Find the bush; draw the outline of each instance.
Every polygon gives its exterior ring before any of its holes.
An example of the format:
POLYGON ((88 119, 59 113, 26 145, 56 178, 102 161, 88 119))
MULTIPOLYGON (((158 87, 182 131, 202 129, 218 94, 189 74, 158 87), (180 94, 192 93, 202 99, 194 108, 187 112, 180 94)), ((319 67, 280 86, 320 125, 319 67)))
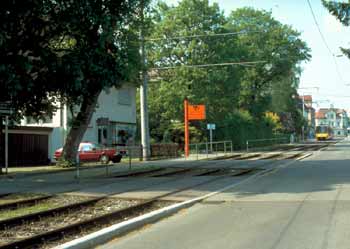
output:
POLYGON ((272 120, 270 114, 260 118, 255 118, 250 115, 248 111, 238 111, 226 117, 221 126, 219 124, 216 132, 218 140, 232 140, 235 149, 241 149, 245 148, 247 140, 256 139, 264 139, 276 137, 275 131, 277 127, 278 122, 273 119, 272 120))

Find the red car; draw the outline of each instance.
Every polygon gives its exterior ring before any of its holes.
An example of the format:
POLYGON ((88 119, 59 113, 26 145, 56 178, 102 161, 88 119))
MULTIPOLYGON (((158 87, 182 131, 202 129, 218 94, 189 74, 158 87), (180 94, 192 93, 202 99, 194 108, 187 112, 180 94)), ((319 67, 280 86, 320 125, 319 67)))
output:
MULTIPOLYGON (((112 162, 117 163, 121 162, 122 154, 115 149, 111 148, 104 148, 97 144, 89 142, 84 142, 79 144, 79 157, 80 161, 99 161, 106 164, 110 161, 114 161, 112 162)), ((54 158, 57 162, 61 156, 63 148, 59 148, 61 149, 56 150, 54 156, 54 158)))

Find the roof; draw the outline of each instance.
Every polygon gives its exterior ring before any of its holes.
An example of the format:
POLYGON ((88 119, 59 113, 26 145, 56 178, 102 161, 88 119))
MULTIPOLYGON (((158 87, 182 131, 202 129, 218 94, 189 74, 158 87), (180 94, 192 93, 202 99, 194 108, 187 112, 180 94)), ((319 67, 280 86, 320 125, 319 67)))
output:
POLYGON ((326 118, 326 113, 330 112, 331 111, 336 113, 336 117, 340 117, 340 114, 345 113, 343 112, 347 112, 343 109, 333 108, 320 108, 316 113, 315 118, 317 119, 321 119, 326 118))
POLYGON ((300 99, 304 99, 304 101, 312 101, 312 95, 302 95, 304 96, 299 96, 300 99))
POLYGON ((320 110, 316 112, 315 117, 317 119, 322 119, 326 118, 325 113, 327 112, 320 111, 320 110))

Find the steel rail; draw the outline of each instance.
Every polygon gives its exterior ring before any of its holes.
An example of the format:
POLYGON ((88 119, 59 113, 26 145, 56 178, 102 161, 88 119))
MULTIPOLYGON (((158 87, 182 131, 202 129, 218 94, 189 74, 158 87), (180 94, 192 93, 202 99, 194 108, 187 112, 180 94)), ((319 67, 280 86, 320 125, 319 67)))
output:
MULTIPOLYGON (((219 176, 197 184, 187 187, 181 188, 177 190, 167 193, 163 194, 151 199, 135 205, 130 207, 128 207, 109 213, 82 221, 71 224, 67 226, 49 231, 42 233, 26 238, 5 244, 0 246, 0 249, 13 249, 19 248, 23 249, 32 248, 36 248, 37 245, 50 241, 57 240, 62 238, 77 231, 79 232, 83 229, 95 226, 98 224, 102 225, 110 223, 112 219, 113 220, 136 214, 140 211, 152 207, 152 205, 159 201, 163 198, 188 190, 192 188, 207 184, 221 179, 227 177, 227 175, 219 176)), ((230 176, 240 176, 249 173, 257 169, 253 168, 248 169, 243 169, 237 172, 233 172, 230 176)), ((107 198, 105 197, 101 197, 100 199, 107 198)))
POLYGON ((21 206, 28 206, 37 204, 38 202, 46 200, 53 197, 53 195, 48 195, 46 196, 38 197, 27 199, 20 200, 18 201, 14 201, 6 203, 0 204, 0 210, 9 209, 13 209, 17 208, 21 206))
POLYGON ((107 197, 105 196, 88 200, 67 205, 55 208, 42 211, 29 214, 15 217, 3 220, 0 220, 0 230, 4 230, 10 227, 16 226, 26 222, 39 220, 45 217, 50 217, 60 213, 63 213, 70 210, 77 209, 87 206, 92 205, 101 200, 107 197))

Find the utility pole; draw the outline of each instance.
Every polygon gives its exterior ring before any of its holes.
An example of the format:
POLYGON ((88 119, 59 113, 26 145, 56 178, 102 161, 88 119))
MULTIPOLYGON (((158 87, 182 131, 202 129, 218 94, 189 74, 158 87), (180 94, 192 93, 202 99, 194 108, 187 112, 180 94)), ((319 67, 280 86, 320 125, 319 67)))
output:
POLYGON ((303 93, 302 100, 302 111, 303 119, 302 134, 302 140, 304 143, 305 139, 305 135, 304 137, 305 129, 304 123, 305 117, 305 96, 303 93))
POLYGON ((189 125, 188 108, 188 101, 187 96, 184 100, 184 119, 185 131, 184 129, 185 137, 185 148, 184 146, 185 156, 186 158, 189 157, 189 125))
POLYGON ((141 0, 140 5, 141 3, 141 11, 140 15, 141 19, 141 28, 140 32, 141 48, 142 71, 142 83, 140 87, 140 103, 141 125, 141 134, 142 154, 143 160, 145 161, 149 160, 150 154, 149 124, 148 119, 147 93, 148 83, 148 78, 147 63, 145 47, 144 26, 144 0, 141 0))

